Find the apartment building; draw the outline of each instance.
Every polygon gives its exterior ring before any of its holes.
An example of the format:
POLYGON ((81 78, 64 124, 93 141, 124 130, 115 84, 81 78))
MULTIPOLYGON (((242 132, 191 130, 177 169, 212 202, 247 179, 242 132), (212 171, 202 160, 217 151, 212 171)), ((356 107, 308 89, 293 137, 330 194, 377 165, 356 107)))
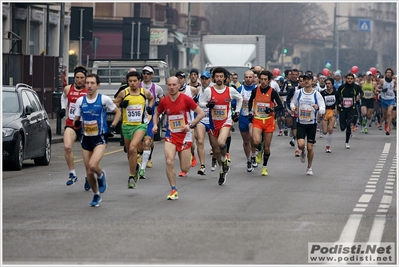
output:
MULTIPOLYGON (((100 2, 74 3, 71 4, 72 7, 88 7, 93 9, 93 42, 86 42, 82 49, 82 59, 109 59, 130 58, 122 50, 126 37, 129 33, 123 32, 123 23, 126 18, 134 18, 135 23, 143 23, 140 28, 134 27, 135 31, 141 30, 141 32, 149 29, 146 27, 148 20, 150 25, 150 44, 148 58, 155 58, 164 59, 168 61, 170 69, 174 70, 187 68, 198 51, 195 43, 187 48, 187 37, 195 37, 208 33, 209 23, 205 16, 205 3, 199 3, 176 2, 170 3, 142 3, 120 2, 104 3, 100 2)), ((136 32, 132 32, 134 38, 130 40, 132 47, 131 58, 134 59, 141 55, 136 46, 136 38, 139 38, 136 32)), ((79 50, 79 41, 70 41, 70 48, 71 53, 79 50)))
POLYGON ((185 2, 161 3, 101 2, 63 3, 64 13, 64 26, 62 38, 60 38, 60 20, 62 3, 32 3, 2 2, 3 20, 3 44, 2 48, 4 53, 19 53, 27 55, 33 55, 60 56, 60 40, 62 40, 62 50, 63 65, 69 66, 69 56, 81 54, 81 64, 86 64, 87 60, 96 58, 101 59, 110 58, 117 59, 122 58, 122 50, 123 22, 124 18, 140 18, 147 19, 150 24, 150 49, 149 58, 160 58, 167 59, 172 69, 187 68, 187 64, 195 57, 198 47, 194 44, 187 48, 187 37, 195 37, 208 33, 209 23, 205 16, 205 3, 189 3, 185 2), (80 47, 79 41, 70 40, 71 7, 93 8, 92 41, 82 41, 82 51, 79 51, 80 47))

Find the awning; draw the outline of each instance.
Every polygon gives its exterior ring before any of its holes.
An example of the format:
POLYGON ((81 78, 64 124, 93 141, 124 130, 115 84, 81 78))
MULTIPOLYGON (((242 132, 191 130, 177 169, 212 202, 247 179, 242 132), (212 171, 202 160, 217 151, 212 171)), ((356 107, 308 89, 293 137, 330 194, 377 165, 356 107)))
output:
POLYGON ((175 38, 181 43, 183 43, 183 38, 187 36, 186 35, 182 33, 176 32, 173 33, 175 38))

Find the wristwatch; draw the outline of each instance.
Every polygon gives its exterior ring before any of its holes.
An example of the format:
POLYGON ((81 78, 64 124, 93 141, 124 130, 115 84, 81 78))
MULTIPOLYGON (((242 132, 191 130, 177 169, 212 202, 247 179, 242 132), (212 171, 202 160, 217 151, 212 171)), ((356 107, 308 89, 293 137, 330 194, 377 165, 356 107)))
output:
POLYGON ((196 123, 195 125, 189 124, 190 129, 194 129, 196 127, 196 123))

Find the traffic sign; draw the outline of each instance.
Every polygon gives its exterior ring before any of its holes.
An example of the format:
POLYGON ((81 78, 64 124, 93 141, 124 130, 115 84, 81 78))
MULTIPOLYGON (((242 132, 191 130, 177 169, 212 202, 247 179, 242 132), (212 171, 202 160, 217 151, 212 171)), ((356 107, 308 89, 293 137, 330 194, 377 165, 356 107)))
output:
POLYGON ((300 64, 301 60, 299 57, 294 57, 292 60, 293 64, 297 65, 300 64))
POLYGON ((359 20, 358 27, 359 31, 366 32, 370 32, 371 30, 371 22, 370 20, 360 19, 359 20))

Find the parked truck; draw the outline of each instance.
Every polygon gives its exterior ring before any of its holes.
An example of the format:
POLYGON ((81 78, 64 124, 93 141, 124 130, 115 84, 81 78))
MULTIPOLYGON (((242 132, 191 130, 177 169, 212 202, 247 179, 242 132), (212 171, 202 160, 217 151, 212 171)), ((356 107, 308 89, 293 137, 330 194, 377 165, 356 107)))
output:
POLYGON ((244 76, 244 72, 252 67, 257 65, 265 67, 266 65, 266 35, 205 35, 201 37, 200 50, 201 69, 208 70, 213 67, 220 66, 226 67, 228 71, 238 73, 240 81, 244 76))

